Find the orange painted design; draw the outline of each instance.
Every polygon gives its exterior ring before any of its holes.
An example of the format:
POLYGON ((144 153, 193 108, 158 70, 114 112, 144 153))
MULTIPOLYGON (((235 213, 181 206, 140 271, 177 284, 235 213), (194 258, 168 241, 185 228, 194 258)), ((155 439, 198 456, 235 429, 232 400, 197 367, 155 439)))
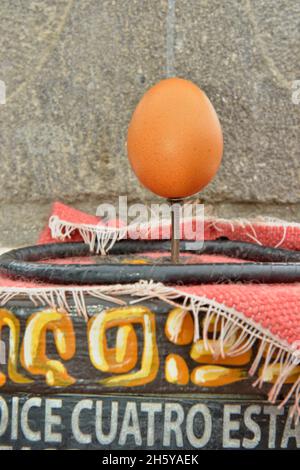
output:
MULTIPOLYGON (((219 355, 215 357, 212 353, 210 349, 205 349, 205 344, 203 340, 200 340, 193 344, 191 350, 190 355, 193 360, 199 363, 213 364, 224 365, 232 365, 236 366, 248 364, 251 358, 252 352, 251 350, 239 355, 235 356, 228 356, 223 358, 219 355)), ((207 343, 214 349, 217 342, 212 340, 208 340, 207 343)), ((225 346, 224 350, 225 356, 228 348, 227 349, 225 346)))
POLYGON ((105 335, 103 339, 104 345, 104 352, 105 356, 108 366, 108 371, 112 373, 123 373, 127 372, 131 370, 136 366, 138 359, 138 343, 136 334, 134 329, 132 325, 124 325, 118 327, 116 338, 116 348, 107 348, 107 341, 105 335))
POLYGON ((194 324, 192 316, 189 312, 180 308, 175 308, 170 311, 165 325, 165 333, 168 339, 175 344, 180 345, 184 345, 191 344, 193 340, 194 332, 194 324))
POLYGON ((265 359, 268 355, 270 361, 270 359, 276 359, 277 355, 278 357, 278 352, 276 350, 272 353, 270 357, 269 356, 270 349, 269 349, 270 347, 271 346, 267 347, 266 347, 263 352, 262 355, 265 359))
MULTIPOLYGON (((25 377, 17 371, 18 359, 19 353, 20 331, 20 323, 18 319, 13 315, 13 313, 5 309, 0 309, 0 334, 4 327, 9 327, 9 345, 8 368, 8 375, 11 381, 15 383, 23 383, 23 384, 32 382, 33 381, 25 377)), ((6 383, 6 376, 0 372, 0 387, 6 383)))
POLYGON ((136 260, 130 259, 124 259, 123 261, 122 259, 122 264, 126 264, 141 265, 149 264, 149 261, 148 261, 144 259, 134 259, 136 260))
POLYGON ((49 309, 32 314, 28 319, 22 345, 21 354, 21 363, 24 368, 33 375, 44 375, 48 386, 68 386, 77 382, 73 377, 69 375, 66 368, 60 361, 50 359, 46 353, 46 346, 47 332, 52 331, 58 354, 64 361, 69 360, 74 356, 76 347, 74 330, 71 317, 65 312, 49 309))
POLYGON ((104 372, 113 372, 112 361, 111 354, 115 355, 117 361, 117 353, 120 359, 128 357, 128 352, 136 348, 132 346, 133 338, 132 331, 125 335, 126 343, 122 354, 120 348, 121 344, 111 353, 107 355, 107 347, 105 339, 106 332, 109 328, 125 326, 130 326, 134 324, 141 324, 143 328, 144 342, 141 360, 141 369, 130 373, 117 375, 101 380, 100 383, 107 386, 129 386, 131 387, 145 384, 151 382, 156 377, 159 367, 159 358, 156 340, 155 325, 155 316, 150 310, 145 307, 122 307, 124 308, 111 309, 94 316, 89 322, 88 327, 88 340, 89 352, 91 361, 95 368, 104 372), (131 345, 129 344, 131 339, 131 345))
POLYGON ((247 378, 247 372, 242 369, 237 369, 212 365, 208 365, 206 366, 201 366, 194 369, 191 375, 191 381, 196 385, 203 387, 217 387, 222 386, 243 380, 247 378))
MULTIPOLYGON (((212 317, 211 317, 207 330, 208 332, 213 333, 215 328, 215 324, 217 317, 217 315, 216 315, 212 317)), ((221 327, 219 323, 217 326, 217 332, 219 332, 221 327)), ((205 317, 202 321, 202 326, 203 328, 205 321, 205 317)))
POLYGON ((189 381, 189 371, 186 363, 184 359, 180 356, 176 354, 169 354, 166 359, 165 368, 165 376, 167 381, 174 384, 181 385, 187 385, 189 381))
POLYGON ((214 177, 220 165, 223 151, 223 139, 221 127, 216 113, 210 101, 203 91, 190 81, 178 78, 171 78, 161 81, 151 88, 142 98, 134 112, 128 130, 127 145, 129 161, 140 182, 147 188, 160 196, 168 198, 177 198, 190 196, 202 190, 214 177))
MULTIPOLYGON (((268 366, 267 367, 263 366, 260 367, 258 374, 259 378, 263 376, 263 381, 267 383, 271 383, 274 384, 278 378, 280 374, 281 367, 280 364, 272 364, 268 366)), ((296 366, 290 373, 284 383, 288 384, 292 384, 296 382, 299 378, 300 372, 300 366, 296 366)))

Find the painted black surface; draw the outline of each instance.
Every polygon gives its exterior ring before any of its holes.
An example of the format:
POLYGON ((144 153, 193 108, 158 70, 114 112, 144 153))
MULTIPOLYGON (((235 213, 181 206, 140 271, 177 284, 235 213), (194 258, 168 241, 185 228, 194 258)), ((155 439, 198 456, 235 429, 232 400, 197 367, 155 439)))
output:
POLYGON ((288 416, 288 406, 280 411, 274 406, 248 398, 241 399, 235 396, 193 396, 183 397, 178 395, 161 397, 129 395, 96 396, 58 395, 54 396, 18 395, 1 394, 0 399, 0 449, 69 449, 110 450, 117 449, 124 450, 137 449, 156 450, 179 449, 183 450, 196 449, 293 449, 300 447, 300 425, 296 426, 288 416))
MULTIPOLYGON (((41 375, 32 376, 20 366, 19 369, 25 376, 34 380, 33 384, 15 384, 8 379, 6 384, 0 388, 0 393, 14 393, 19 391, 50 394, 61 393, 100 393, 109 394, 117 392, 128 393, 134 392, 140 394, 149 393, 158 394, 189 393, 193 394, 198 393, 243 394, 266 398, 270 385, 266 384, 260 389, 252 387, 253 378, 246 378, 239 382, 217 387, 201 387, 194 385, 191 381, 186 385, 180 385, 168 383, 165 378, 165 359, 170 354, 177 354, 184 358, 191 373, 194 368, 201 365, 191 359, 190 354, 191 345, 181 346, 170 342, 165 334, 165 326, 167 315, 173 307, 159 300, 154 301, 146 301, 140 304, 150 309, 156 315, 156 339, 158 347, 160 366, 156 378, 148 384, 135 387, 108 387, 98 382, 103 379, 112 375, 96 370, 90 360, 88 348, 87 329, 87 322, 76 313, 73 307, 70 312, 75 330, 76 342, 76 353, 70 361, 63 361, 57 353, 52 333, 48 332, 46 352, 49 358, 61 361, 67 369, 69 374, 76 379, 76 383, 65 388, 61 387, 49 387, 45 382, 45 377, 41 375)), ((41 308, 34 308, 29 302, 15 301, 9 303, 6 307, 16 314, 21 324, 21 339, 23 338, 27 320, 33 312, 41 311, 41 308)), ((89 317, 101 312, 108 307, 119 307, 114 304, 87 297, 89 317)), ((135 329, 138 338, 139 358, 144 344, 142 327, 137 325, 135 329)), ((110 348, 115 344, 116 329, 111 329, 108 339, 110 348)), ((9 340, 8 328, 2 330, 2 338, 7 346, 9 352, 8 344, 9 340)), ((249 365, 244 366, 245 371, 249 368, 256 350, 254 348, 249 365)), ((7 365, 0 365, 0 370, 6 373, 7 365)), ((140 365, 140 359, 137 366, 138 369, 140 365)), ((133 299, 128 297, 128 302, 133 299)))

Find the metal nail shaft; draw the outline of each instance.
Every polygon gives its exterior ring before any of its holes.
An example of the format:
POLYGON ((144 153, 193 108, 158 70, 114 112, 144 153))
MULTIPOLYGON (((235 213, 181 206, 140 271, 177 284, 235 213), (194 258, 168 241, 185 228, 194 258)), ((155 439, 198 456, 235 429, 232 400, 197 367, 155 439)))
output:
POLYGON ((171 222, 172 226, 171 245, 171 257, 172 263, 177 264, 179 263, 180 247, 180 206, 181 200, 172 200, 170 201, 171 205, 171 222))

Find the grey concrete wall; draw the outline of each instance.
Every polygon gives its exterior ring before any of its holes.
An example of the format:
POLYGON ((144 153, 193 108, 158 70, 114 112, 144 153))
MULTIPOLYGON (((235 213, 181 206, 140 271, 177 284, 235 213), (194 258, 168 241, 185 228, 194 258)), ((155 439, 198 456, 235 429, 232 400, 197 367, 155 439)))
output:
POLYGON ((100 202, 114 200, 120 193, 134 200, 149 200, 153 197, 138 184, 128 165, 125 146, 126 129, 133 109, 146 89, 169 73, 193 80, 206 91, 218 113, 224 129, 225 150, 222 168, 214 182, 205 190, 202 196, 210 212, 225 215, 273 214, 290 219, 300 219, 300 106, 292 103, 292 82, 300 78, 300 2, 292 0, 75 0, 0 0, 0 79, 6 83, 7 100, 5 105, 0 105, 0 244, 31 243, 46 220, 51 201, 58 199, 93 212, 100 202))

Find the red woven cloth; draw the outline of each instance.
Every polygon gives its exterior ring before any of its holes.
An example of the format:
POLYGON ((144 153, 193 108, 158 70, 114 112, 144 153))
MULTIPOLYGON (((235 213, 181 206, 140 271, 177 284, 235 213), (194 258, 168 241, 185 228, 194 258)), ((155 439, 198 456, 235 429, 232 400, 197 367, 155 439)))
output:
MULTIPOLYGON (((204 236, 205 240, 214 240, 223 236, 232 240, 236 240, 250 242, 256 242, 265 246, 285 248, 295 250, 300 250, 300 224, 290 224, 274 219, 257 219, 257 221, 232 221, 220 219, 209 219, 204 220, 204 236)), ((52 207, 51 216, 56 216, 60 220, 76 225, 81 224, 85 224, 93 226, 100 226, 104 224, 98 216, 91 215, 68 206, 59 202, 55 202, 52 207)), ((47 225, 39 237, 38 243, 45 243, 58 242, 52 237, 50 227, 47 225)), ((75 230, 70 239, 65 241, 77 241, 82 240, 79 232, 75 230)), ((118 226, 121 222, 112 220, 109 225, 114 226, 118 226)), ((144 235, 139 238, 149 238, 144 235)), ((157 237, 160 238, 160 232, 157 237)))
MULTIPOLYGON (((184 286, 176 287, 176 289, 188 294, 213 300, 221 304, 229 310, 232 309, 242 315, 250 323, 258 326, 272 336, 277 341, 294 349, 300 350, 300 282, 291 284, 248 284, 244 285, 240 284, 184 286)), ((256 241, 262 245, 300 250, 300 224, 285 224, 278 222, 265 223, 261 220, 254 222, 244 223, 221 220, 206 220, 204 227, 205 239, 214 239, 223 236, 233 240, 256 241)), ((93 226, 103 223, 95 216, 87 214, 60 203, 56 202, 53 206, 51 215, 70 224, 87 224, 93 226)), ((15 281, 2 277, 0 281, 0 290, 6 287, 36 287, 42 285, 27 282, 15 281)), ((38 243, 58 242, 52 236, 48 225, 40 236, 38 243)), ((224 257, 211 257, 203 255, 198 257, 198 262, 217 261, 224 261, 224 257)), ((67 241, 76 241, 81 239, 79 231, 75 229, 67 241)), ((92 261, 85 259, 85 264, 92 261)), ((225 260, 228 261, 242 261, 238 260, 225 260)))

